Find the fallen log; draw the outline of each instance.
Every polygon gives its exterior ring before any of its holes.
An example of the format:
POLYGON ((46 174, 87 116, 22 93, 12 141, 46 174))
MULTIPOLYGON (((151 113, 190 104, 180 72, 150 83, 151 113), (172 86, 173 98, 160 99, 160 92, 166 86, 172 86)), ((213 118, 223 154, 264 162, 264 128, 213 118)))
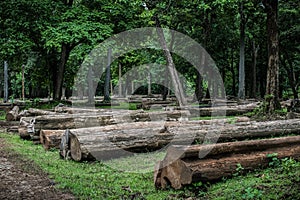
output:
POLYGON ((34 128, 36 134, 34 135, 39 135, 41 129, 50 130, 60 130, 80 128, 87 127, 92 127, 109 125, 123 123, 143 121, 174 121, 179 120, 182 118, 186 118, 190 115, 188 111, 176 111, 170 112, 166 111, 162 112, 133 112, 116 111, 112 112, 94 113, 83 113, 70 115, 70 114, 49 115, 45 115, 34 117, 24 117, 20 119, 20 124, 28 125, 32 119, 35 119, 34 128))
POLYGON ((12 110, 9 111, 6 115, 6 121, 13 121, 17 120, 18 115, 19 111, 19 107, 18 106, 14 106, 12 110))
POLYGON ((154 182, 156 188, 165 188, 169 185, 175 189, 179 189, 186 185, 193 183, 203 181, 201 182, 216 181, 221 179, 224 177, 229 177, 237 172, 237 167, 241 166, 244 171, 254 170, 255 169, 268 166, 268 165, 274 155, 279 159, 287 157, 291 157, 300 161, 300 136, 292 136, 288 137, 270 139, 246 141, 239 142, 223 143, 212 145, 179 146, 171 146, 167 151, 165 159, 157 163, 155 167, 154 182), (199 159, 199 155, 207 155, 203 158, 202 156, 199 159))
POLYGON ((96 127, 76 129, 69 130, 68 140, 66 140, 73 159, 77 161, 86 160, 103 160, 132 155, 132 152, 145 152, 158 150, 174 144, 189 145, 195 143, 201 143, 206 142, 210 143, 220 141, 229 141, 242 140, 252 138, 262 138, 280 136, 293 133, 300 134, 300 120, 282 120, 267 122, 245 122, 234 124, 221 124, 215 123, 208 125, 202 123, 201 121, 195 122, 184 121, 180 122, 141 122, 122 124, 112 125, 104 127, 96 127))
MULTIPOLYGON (((59 144, 63 135, 64 130, 46 130, 48 135, 47 139, 49 142, 47 143, 51 143, 52 137, 56 142, 54 143, 58 144, 54 146, 54 145, 50 147, 57 148, 59 148, 59 144), (52 135, 53 133, 53 137, 52 135)), ((195 121, 193 122, 189 122, 189 124, 200 125, 209 125, 213 123, 231 123, 231 121, 227 119, 216 119, 214 120, 202 120, 201 123, 195 121)), ((41 144, 45 146, 44 147, 45 149, 49 149, 47 144, 44 144, 45 142, 43 130, 42 130, 40 134, 41 140, 41 144)), ((250 121, 250 119, 246 117, 237 117, 236 120, 236 122, 246 122, 250 121)), ((122 128, 128 128, 128 125, 124 125, 126 126, 122 126, 122 128)), ((130 127, 134 128, 136 127, 131 125, 130 127)), ((163 122, 158 122, 161 123, 163 122)), ((157 122, 156 124, 158 124, 157 122)), ((154 123, 153 125, 155 125, 154 123)))
POLYGON ((29 115, 32 116, 48 115, 57 115, 57 113, 52 111, 43 110, 41 109, 29 108, 28 111, 29 115))
POLYGON ((40 133, 40 143, 43 145, 44 149, 48 150, 52 148, 56 148, 59 149, 61 141, 61 138, 62 136, 65 132, 65 130, 41 130, 40 133))
POLYGON ((259 103, 260 102, 256 102, 254 103, 242 105, 232 106, 218 106, 218 105, 211 107, 190 107, 190 106, 178 108, 178 109, 183 110, 188 110, 190 113, 192 117, 207 116, 217 116, 219 115, 224 116, 222 115, 233 116, 242 115, 249 112, 253 111, 254 109, 258 107, 259 103))

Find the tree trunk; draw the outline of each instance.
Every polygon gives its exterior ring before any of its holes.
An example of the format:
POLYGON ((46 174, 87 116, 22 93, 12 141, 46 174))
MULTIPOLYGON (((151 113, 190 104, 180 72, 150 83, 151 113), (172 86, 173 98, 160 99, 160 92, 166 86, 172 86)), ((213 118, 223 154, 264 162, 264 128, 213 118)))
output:
POLYGON ((252 75, 252 79, 250 95, 251 98, 256 98, 256 89, 257 91, 256 83, 257 85, 256 80, 256 69, 257 57, 259 48, 259 44, 258 46, 255 45, 255 41, 253 39, 252 46, 252 69, 251 71, 252 75))
MULTIPOLYGON (((34 135, 40 135, 40 130, 44 129, 47 130, 60 130, 80 128, 91 127, 104 126, 108 125, 125 123, 136 122, 143 121, 141 122, 150 121, 177 121, 182 118, 186 118, 190 115, 188 111, 177 111, 169 112, 171 111, 157 112, 127 112, 116 111, 118 112, 96 113, 81 113, 69 115, 64 114, 58 115, 46 115, 34 117, 22 117, 20 120, 20 124, 24 124, 24 127, 27 127, 33 119, 35 120, 34 127, 34 135)), ((25 133, 22 129, 23 136, 25 133)), ((29 133, 26 134, 29 135, 29 133)))
POLYGON ((285 69, 287 73, 288 78, 290 86, 292 90, 294 99, 298 99, 298 94, 297 89, 298 91, 298 85, 296 84, 297 80, 295 76, 295 73, 293 65, 288 57, 290 57, 286 54, 288 53, 284 53, 285 56, 282 56, 287 58, 285 60, 284 58, 282 62, 285 69))
POLYGON ((232 81, 232 94, 235 98, 236 96, 236 79, 235 74, 234 59, 234 52, 231 48, 232 53, 231 51, 231 64, 230 69, 231 67, 232 81))
POLYGON ((62 92, 63 81, 64 77, 65 67, 70 54, 71 48, 70 44, 63 43, 61 47, 61 58, 58 68, 57 66, 57 71, 54 71, 54 73, 56 73, 54 77, 55 77, 54 88, 54 97, 52 97, 56 100, 61 100, 62 92))
POLYGON ((163 123, 159 122, 144 122, 125 124, 120 124, 108 126, 79 129, 73 129, 69 130, 70 136, 70 148, 71 156, 75 161, 88 160, 103 160, 132 155, 133 152, 146 152, 161 149, 170 144, 190 145, 195 141, 208 143, 212 141, 222 141, 243 140, 247 138, 255 138, 272 137, 280 135, 293 133, 298 134, 300 130, 300 120, 292 119, 294 120, 287 120, 268 122, 249 122, 237 124, 225 124, 220 122, 216 122, 209 125, 200 124, 204 122, 167 122, 163 123))
POLYGON ((123 96, 122 91, 122 84, 121 80, 122 76, 122 67, 121 63, 119 63, 118 70, 119 81, 118 84, 118 96, 121 97, 123 96))
POLYGON ((280 159, 287 157, 291 157, 298 160, 300 159, 300 136, 292 136, 288 137, 269 139, 237 142, 225 143, 221 143, 213 145, 177 146, 171 146, 168 150, 165 159, 157 164, 154 175, 154 183, 157 188, 166 188, 169 183, 174 189, 179 189, 186 185, 196 182, 203 182, 220 180, 224 177, 229 177, 238 172, 241 173, 242 171, 237 171, 239 165, 241 166, 243 171, 254 170, 263 167, 267 167, 272 160, 273 159, 267 156, 276 153, 276 158, 280 159), (199 155, 206 155, 205 157, 199 158, 199 155))
MULTIPOLYGON (((220 103, 217 104, 221 104, 221 106, 209 107, 203 107, 199 108, 195 107, 182 107, 181 110, 188 110, 190 113, 192 118, 193 117, 213 116, 214 113, 215 117, 217 113, 221 113, 225 112, 227 116, 232 116, 241 115, 252 111, 259 106, 259 103, 252 103, 243 105, 231 106, 226 105, 224 106, 220 103)), ((226 103, 227 102, 223 103, 226 104, 226 103)))
POLYGON ((156 24, 157 28, 156 29, 160 42, 161 45, 167 61, 167 65, 168 71, 170 75, 173 85, 175 94, 179 104, 179 106, 183 106, 187 104, 187 101, 185 97, 183 87, 180 81, 180 79, 174 64, 173 59, 167 44, 165 38, 165 37, 158 18, 156 18, 156 24))
POLYGON ((244 7, 243 2, 241 2, 240 9, 240 48, 240 52, 239 71, 239 87, 238 98, 241 99, 245 99, 245 31, 246 21, 244 11, 244 7))
POLYGON ((278 0, 263 0, 262 2, 266 10, 267 14, 267 22, 268 44, 268 63, 267 76, 266 97, 265 96, 266 103, 266 112, 271 115, 274 114, 275 110, 280 109, 279 96, 279 50, 278 27, 278 0))
POLYGON ((108 57, 108 62, 106 70, 105 78, 104 93, 104 102, 110 103, 109 102, 111 101, 110 96, 110 84, 111 68, 110 70, 111 66, 111 61, 112 49, 109 48, 108 50, 107 59, 108 57))
POLYGON ((19 107, 18 106, 14 106, 13 109, 6 114, 6 121, 13 121, 17 120, 18 115, 19 111, 19 107))
POLYGON ((65 132, 65 130, 41 130, 40 135, 40 141, 44 148, 44 149, 48 150, 52 148, 54 148, 59 149, 61 141, 61 138, 62 136, 65 132))

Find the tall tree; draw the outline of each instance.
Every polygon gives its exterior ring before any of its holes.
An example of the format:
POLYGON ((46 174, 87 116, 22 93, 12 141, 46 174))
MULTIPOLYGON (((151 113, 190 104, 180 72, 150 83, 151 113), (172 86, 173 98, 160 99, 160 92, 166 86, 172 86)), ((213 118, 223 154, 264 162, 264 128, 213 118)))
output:
POLYGON ((244 4, 243 0, 240 4, 240 10, 239 8, 240 18, 240 51, 239 70, 239 87, 238 98, 240 99, 244 99, 245 97, 245 33, 246 19, 244 11, 244 4))
POLYGON ((266 99, 265 97, 266 105, 266 112, 269 114, 273 114, 275 110, 280 108, 279 97, 279 50, 278 27, 278 0, 263 0, 262 2, 264 7, 267 14, 267 24, 268 46, 268 63, 267 76, 266 99))

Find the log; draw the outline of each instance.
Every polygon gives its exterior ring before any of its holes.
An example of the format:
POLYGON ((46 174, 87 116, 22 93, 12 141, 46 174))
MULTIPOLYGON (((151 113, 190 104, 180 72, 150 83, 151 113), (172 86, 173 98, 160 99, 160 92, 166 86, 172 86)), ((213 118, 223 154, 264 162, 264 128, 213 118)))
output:
POLYGON ((237 167, 240 166, 246 171, 268 166, 270 161, 272 161, 269 155, 275 155, 279 159, 289 157, 300 160, 300 136, 291 136, 287 137, 270 139, 246 141, 239 142, 223 143, 212 145, 179 146, 171 146, 167 151, 165 159, 157 163, 154 174, 154 183, 157 189, 165 188, 169 185, 175 189, 180 189, 186 185, 197 182, 210 182, 219 180, 225 177, 229 177, 237 172, 237 167), (206 154, 205 158, 198 155, 203 155, 206 154))
POLYGON ((40 142, 43 146, 45 150, 50 150, 48 149, 54 148, 58 149, 60 148, 61 138, 64 133, 65 133, 65 130, 41 130, 40 133, 40 142))
POLYGON ((132 155, 133 152, 145 152, 158 150, 174 144, 187 145, 206 142, 229 141, 242 140, 252 138, 259 138, 279 136, 292 133, 296 134, 300 134, 300 120, 292 119, 294 120, 282 120, 267 122, 243 122, 235 124, 214 123, 209 125, 204 124, 200 121, 196 122, 183 121, 179 122, 139 122, 113 125, 102 127, 97 127, 74 129, 69 130, 69 150, 73 159, 77 161, 86 160, 103 160, 132 155))
MULTIPOLYGON (((39 135, 39 131, 42 129, 49 130, 60 130, 80 128, 87 127, 92 127, 109 125, 123 123, 143 121, 159 121, 163 120, 168 121, 174 121, 179 120, 182 118, 187 118, 190 112, 186 111, 176 111, 170 112, 166 111, 162 112, 135 112, 116 111, 112 112, 94 113, 82 113, 70 115, 71 114, 48 115, 44 115, 35 117, 34 129, 35 129, 37 135, 39 135)), ((28 125, 33 118, 34 117, 24 117, 20 119, 20 123, 28 125)))
POLYGON ((45 110, 32 108, 29 108, 28 111, 29 115, 32 116, 48 115, 55 115, 58 113, 54 112, 45 110))
POLYGON ((256 102, 254 103, 242 105, 232 106, 217 106, 217 105, 213 107, 198 107, 200 108, 194 107, 190 107, 190 106, 178 108, 178 109, 183 110, 188 110, 190 113, 192 117, 206 116, 210 116, 215 115, 213 116, 222 115, 233 116, 242 115, 246 113, 251 112, 256 108, 259 106, 259 102, 256 102))
POLYGON ((18 106, 14 106, 12 110, 9 111, 6 115, 6 121, 13 121, 17 120, 18 115, 19 111, 19 107, 18 106))

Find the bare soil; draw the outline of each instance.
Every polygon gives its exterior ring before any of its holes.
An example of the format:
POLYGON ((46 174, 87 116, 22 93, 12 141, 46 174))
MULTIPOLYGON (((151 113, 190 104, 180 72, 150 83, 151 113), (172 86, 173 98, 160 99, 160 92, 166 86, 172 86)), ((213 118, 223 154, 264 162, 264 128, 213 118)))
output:
POLYGON ((64 192, 59 190, 55 188, 55 184, 53 180, 49 179, 46 173, 41 170, 36 164, 21 157, 21 156, 14 152, 9 151, 9 145, 4 138, 0 138, 0 200, 8 199, 15 200, 35 199, 40 200, 44 199, 51 200, 64 200, 77 199, 70 193, 64 192))

